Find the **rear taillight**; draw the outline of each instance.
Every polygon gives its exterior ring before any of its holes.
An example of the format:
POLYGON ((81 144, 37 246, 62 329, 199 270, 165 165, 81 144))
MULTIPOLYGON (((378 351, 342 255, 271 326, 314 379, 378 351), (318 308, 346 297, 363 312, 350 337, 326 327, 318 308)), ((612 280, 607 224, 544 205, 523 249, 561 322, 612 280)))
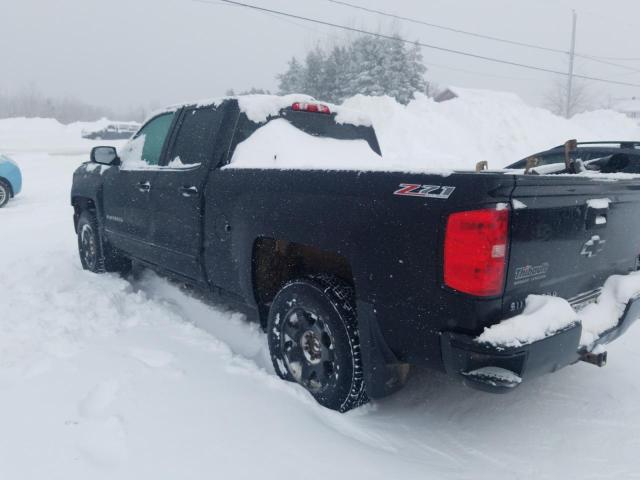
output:
POLYGON ((323 104, 312 103, 302 102, 296 102, 292 104, 292 110, 297 111, 301 111, 312 112, 317 113, 330 114, 331 112, 328 106, 323 104))
POLYGON ((444 281, 445 285, 455 290, 477 296, 493 296, 501 294, 503 290, 506 267, 506 257, 508 237, 509 209, 484 209, 454 213, 449 216, 447 222, 444 246, 444 281))

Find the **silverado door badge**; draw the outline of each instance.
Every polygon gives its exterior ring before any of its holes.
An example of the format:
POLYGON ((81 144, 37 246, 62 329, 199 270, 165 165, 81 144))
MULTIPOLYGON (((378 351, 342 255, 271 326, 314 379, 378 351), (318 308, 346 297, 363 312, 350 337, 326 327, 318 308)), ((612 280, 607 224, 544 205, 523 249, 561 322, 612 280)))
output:
POLYGON ((400 189, 394 191, 394 195, 430 198, 448 199, 455 189, 453 186, 448 186, 426 185, 401 183, 399 185, 400 189))

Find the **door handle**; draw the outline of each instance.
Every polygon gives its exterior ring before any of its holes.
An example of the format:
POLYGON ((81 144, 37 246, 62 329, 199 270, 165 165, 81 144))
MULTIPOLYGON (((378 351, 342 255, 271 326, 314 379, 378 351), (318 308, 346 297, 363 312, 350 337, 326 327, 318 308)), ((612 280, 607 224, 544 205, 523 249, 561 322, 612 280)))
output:
POLYGON ((137 187, 139 191, 144 192, 149 192, 151 188, 151 185, 149 181, 143 181, 145 182, 140 181, 142 182, 138 182, 137 187))
POLYGON ((609 207, 593 207, 589 206, 587 209, 586 222, 586 228, 589 229, 605 228, 607 224, 609 211, 609 207))
POLYGON ((193 186, 185 185, 181 187, 180 186, 179 190, 182 195, 182 196, 187 197, 193 196, 197 194, 198 190, 196 186, 193 186))

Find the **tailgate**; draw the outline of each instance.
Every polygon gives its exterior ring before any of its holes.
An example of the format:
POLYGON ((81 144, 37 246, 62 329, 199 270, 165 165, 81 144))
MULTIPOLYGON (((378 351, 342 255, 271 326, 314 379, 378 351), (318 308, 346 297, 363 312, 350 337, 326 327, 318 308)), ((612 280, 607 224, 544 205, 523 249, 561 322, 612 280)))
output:
POLYGON ((503 312, 510 315, 522 311, 527 295, 533 293, 559 296, 568 300, 576 309, 595 300, 604 281, 612 274, 624 274, 637 270, 640 251, 640 180, 603 180, 574 176, 552 176, 516 175, 512 199, 511 242, 503 308, 503 312))

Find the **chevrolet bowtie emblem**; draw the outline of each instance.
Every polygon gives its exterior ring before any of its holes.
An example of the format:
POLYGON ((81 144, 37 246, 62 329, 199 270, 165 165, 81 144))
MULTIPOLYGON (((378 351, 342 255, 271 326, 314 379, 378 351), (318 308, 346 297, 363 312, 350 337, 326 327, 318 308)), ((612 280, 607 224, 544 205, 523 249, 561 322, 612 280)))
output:
POLYGON ((584 244, 580 253, 588 258, 590 258, 596 255, 602 251, 606 242, 606 240, 601 239, 599 235, 594 235, 584 244))

